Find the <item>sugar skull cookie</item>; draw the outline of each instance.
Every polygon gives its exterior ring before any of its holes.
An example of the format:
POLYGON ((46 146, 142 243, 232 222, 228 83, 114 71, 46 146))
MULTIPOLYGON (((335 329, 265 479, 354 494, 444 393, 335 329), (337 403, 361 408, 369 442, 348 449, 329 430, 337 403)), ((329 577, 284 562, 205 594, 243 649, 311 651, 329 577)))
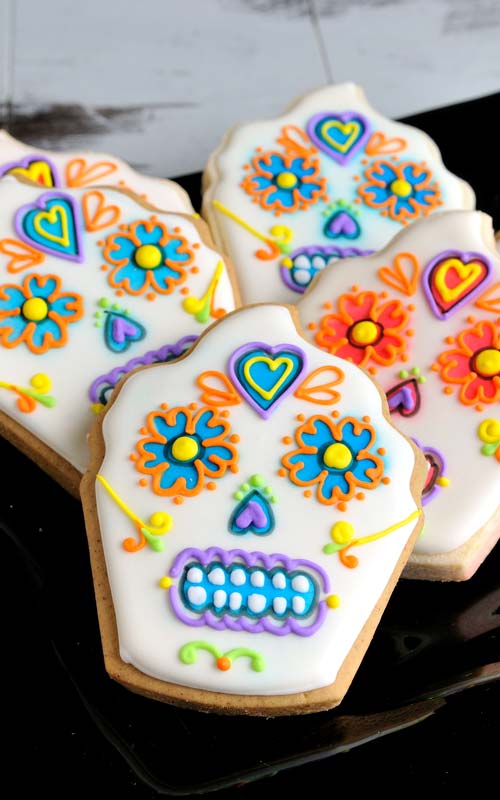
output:
POLYGON ((383 247, 406 225, 438 210, 474 208, 474 196, 470 186, 446 170, 436 145, 423 131, 387 119, 369 105, 361 89, 351 83, 323 88, 302 97, 279 117, 265 121, 243 124, 229 132, 209 161, 204 176, 204 213, 217 243, 232 259, 236 269, 244 302, 272 301, 296 303, 313 279, 327 264, 349 257, 367 254, 383 247))
POLYGON ((161 209, 175 212, 194 213, 189 197, 182 187, 173 181, 151 177, 138 173, 123 161, 113 156, 85 151, 59 151, 53 152, 25 144, 15 139, 6 130, 0 130, 0 177, 11 175, 32 181, 49 190, 56 188, 87 188, 93 186, 111 186, 128 190, 139 196, 143 200, 161 209))
POLYGON ((210 245, 205 226, 194 218, 162 212, 138 202, 134 196, 112 189, 42 189, 10 177, 0 180, 0 432, 26 452, 76 495, 81 474, 88 462, 86 435, 93 417, 106 403, 110 392, 123 375, 138 366, 180 357, 207 325, 235 307, 234 292, 226 263, 210 245))
POLYGON ((163 701, 232 713, 281 714, 322 710, 339 704, 355 672, 421 526, 420 492, 425 474, 424 460, 417 448, 391 425, 383 395, 361 369, 308 344, 297 330, 290 306, 260 305, 239 310, 213 326, 186 357, 174 363, 139 370, 125 380, 91 434, 92 466, 81 483, 106 665, 110 675, 132 689, 163 701))
POLYGON ((326 351, 355 363, 372 373, 385 391, 394 423, 420 445, 427 461, 428 473, 423 495, 426 523, 405 573, 408 577, 459 581, 472 575, 500 536, 499 496, 500 488, 500 324, 500 258, 495 247, 490 218, 478 212, 456 211, 439 214, 411 226, 396 237, 386 249, 375 255, 339 263, 326 270, 297 306, 308 338, 326 351))

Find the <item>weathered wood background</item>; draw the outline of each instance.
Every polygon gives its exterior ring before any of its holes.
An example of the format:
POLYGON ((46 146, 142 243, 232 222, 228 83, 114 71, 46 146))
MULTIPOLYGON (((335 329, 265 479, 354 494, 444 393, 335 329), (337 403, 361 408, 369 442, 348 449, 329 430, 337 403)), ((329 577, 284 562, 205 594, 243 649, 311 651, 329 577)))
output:
POLYGON ((388 115, 400 116, 500 90, 500 0, 79 0, 0 0, 0 105, 3 124, 17 137, 43 147, 89 148, 116 153, 150 174, 173 176, 200 170, 225 129, 235 122, 278 113, 294 96, 331 80, 353 80, 364 85, 370 100, 388 115))

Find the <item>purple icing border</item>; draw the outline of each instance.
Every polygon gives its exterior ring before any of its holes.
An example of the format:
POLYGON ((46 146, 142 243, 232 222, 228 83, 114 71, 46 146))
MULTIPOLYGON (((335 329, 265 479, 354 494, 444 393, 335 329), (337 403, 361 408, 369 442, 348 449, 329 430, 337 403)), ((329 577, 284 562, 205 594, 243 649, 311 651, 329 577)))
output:
POLYGON ((248 342, 233 352, 229 360, 229 365, 228 369, 230 377, 246 400, 257 413, 264 419, 268 419, 276 408, 287 395, 291 393, 298 383, 307 365, 307 358, 306 354, 302 349, 295 345, 283 343, 275 346, 271 346, 262 342, 248 342), (295 353, 302 359, 302 366, 292 382, 283 393, 279 395, 275 401, 266 410, 259 406, 248 393, 239 380, 234 367, 240 357, 249 353, 255 349, 262 349, 271 356, 275 356, 284 350, 295 353))
POLYGON ((84 260, 82 240, 80 226, 81 228, 80 212, 77 204, 71 196, 61 192, 56 192, 50 191, 39 196, 35 202, 26 204, 20 207, 16 212, 14 226, 19 238, 31 246, 52 256, 80 263, 84 260), (61 199, 69 203, 72 209, 74 220, 75 237, 78 253, 75 255, 68 253, 64 253, 51 249, 28 237, 24 232, 22 224, 22 220, 26 214, 34 210, 47 211, 46 204, 51 199, 61 199))
MULTIPOLYGON (((54 180, 54 187, 60 187, 60 183, 57 169, 54 163, 49 158, 44 155, 30 154, 17 161, 10 162, 6 164, 0 165, 0 177, 5 176, 11 169, 20 168, 26 169, 29 168, 30 164, 35 161, 42 161, 48 164, 54 180)), ((42 188, 46 185, 41 184, 37 184, 42 188)), ((52 187, 44 187, 48 189, 52 187)))
MULTIPOLYGON (((292 260, 302 254, 306 255, 310 257, 317 254, 329 257, 337 255, 339 260, 352 257, 370 255, 374 253, 374 250, 351 247, 342 247, 334 245, 312 245, 298 248, 286 257, 292 260)), ((305 286, 300 286, 292 281, 290 277, 291 268, 280 265, 280 274, 283 281, 287 287, 300 294, 304 294, 311 284, 311 281, 305 286)))
MULTIPOLYGON (((444 456, 435 448, 424 446, 414 437, 412 437, 415 443, 425 456, 427 453, 435 456, 437 461, 442 464, 441 475, 444 475, 446 468, 446 462, 444 456)), ((442 488, 435 482, 428 494, 422 496, 422 506, 426 505, 439 491, 442 488)), ((436 476, 440 478, 440 475, 436 476)))
POLYGON ((89 397, 92 403, 96 403, 100 402, 98 388, 105 384, 110 385, 114 387, 123 376, 140 366, 145 366, 157 363, 164 363, 179 357, 199 338, 193 334, 183 337, 173 344, 167 344, 156 350, 149 351, 142 355, 132 359, 124 365, 116 367, 109 372, 98 377, 94 380, 89 389, 89 397))
MULTIPOLYGON (((217 618, 209 609, 198 618, 193 618, 186 613, 176 586, 172 586, 169 590, 170 601, 174 613, 180 621, 192 627, 199 627, 206 625, 216 630, 226 629, 251 633, 267 632, 275 635, 282 636, 293 633, 303 637, 308 637, 316 633, 323 623, 328 612, 325 600, 319 602, 315 619, 311 625, 302 626, 293 618, 289 618, 283 626, 278 625, 266 618, 261 619, 254 623, 244 617, 237 619, 227 614, 217 618)), ((191 547, 180 552, 174 561, 169 574, 171 578, 178 578, 186 562, 193 558, 205 566, 216 558, 226 567, 234 563, 236 558, 240 558, 248 567, 258 566, 260 562, 267 571, 277 564, 282 564, 288 572, 303 567, 307 567, 320 575, 325 593, 331 589, 328 574, 321 566, 311 561, 302 559, 293 559, 280 553, 268 554, 260 552, 246 552, 240 549, 227 550, 217 547, 211 547, 204 551, 191 547)))
POLYGON ((485 286, 489 283, 492 277, 492 264, 488 257, 481 253, 471 251, 447 250, 440 253, 431 260, 426 266, 422 275, 422 282, 423 290, 430 307, 434 314, 438 319, 445 320, 483 291, 485 286), (483 281, 461 300, 455 305, 447 311, 443 311, 436 303, 430 287, 430 280, 433 270, 439 262, 448 258, 459 258, 465 265, 475 260, 481 261, 487 267, 487 273, 483 281))
POLYGON ((364 115, 356 111, 347 111, 341 112, 325 111, 316 114, 308 120, 306 127, 307 134, 314 144, 321 149, 324 153, 342 166, 349 162, 365 144, 370 136, 371 130, 371 125, 369 119, 364 115), (361 121, 364 126, 364 131, 348 152, 344 154, 338 153, 331 149, 316 135, 315 130, 317 124, 328 119, 334 120, 338 120, 342 123, 346 123, 352 121, 361 121))

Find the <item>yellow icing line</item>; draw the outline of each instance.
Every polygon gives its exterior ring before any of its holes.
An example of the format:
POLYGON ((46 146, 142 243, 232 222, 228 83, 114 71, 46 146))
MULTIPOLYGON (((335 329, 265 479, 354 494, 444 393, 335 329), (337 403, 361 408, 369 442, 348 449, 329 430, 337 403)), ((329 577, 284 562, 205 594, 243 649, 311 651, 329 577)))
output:
POLYGON ((217 200, 213 200, 212 202, 215 207, 224 214, 230 218, 250 233, 262 241, 268 243, 270 242, 270 238, 265 236, 260 233, 241 218, 231 211, 221 203, 217 200))
POLYGON ((98 474, 97 473, 96 478, 106 490, 116 503, 127 516, 141 528, 150 531, 156 535, 160 535, 169 531, 172 525, 172 519, 170 515, 164 512, 160 512, 164 518, 163 523, 157 526, 153 525, 151 521, 149 525, 145 524, 127 505, 119 496, 116 492, 102 475, 98 474))
POLYGON ((403 527, 418 517, 422 514, 422 509, 418 509, 402 521, 401 521, 375 534, 356 539, 349 543, 349 546, 360 545, 382 538, 398 529, 403 527))

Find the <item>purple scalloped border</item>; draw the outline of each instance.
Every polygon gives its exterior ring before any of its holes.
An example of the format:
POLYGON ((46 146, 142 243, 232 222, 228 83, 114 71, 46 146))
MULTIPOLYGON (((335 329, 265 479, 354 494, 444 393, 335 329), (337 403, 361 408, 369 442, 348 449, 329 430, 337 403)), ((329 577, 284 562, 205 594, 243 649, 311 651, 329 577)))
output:
MULTIPOLYGON (((183 606, 176 585, 169 588, 169 597, 173 612, 180 621, 192 627, 200 627, 206 625, 216 630, 226 629, 251 633, 267 632, 280 637, 291 633, 304 637, 313 636, 322 625, 327 615, 327 607, 324 599, 319 602, 315 619, 309 626, 303 626, 293 618, 289 618, 284 625, 275 624, 272 620, 264 618, 254 622, 244 617, 238 619, 226 614, 218 618, 209 610, 197 618, 189 616, 183 606)), ((330 583, 328 575, 320 565, 306 559, 294 559, 280 553, 266 554, 258 551, 248 552, 239 549, 227 550, 214 546, 204 551, 193 547, 187 548, 176 556, 169 574, 173 578, 178 578, 184 566, 190 558, 205 566, 216 558, 226 567, 234 563, 236 558, 240 558, 248 567, 258 566, 259 562, 268 570, 280 563, 290 572, 303 566, 317 573, 321 577, 324 593, 330 592, 330 583)))
MULTIPOLYGON (((338 255, 338 260, 342 260, 346 258, 371 255, 375 252, 374 250, 351 247, 341 247, 333 245, 312 245, 298 248, 286 257, 292 260, 302 254, 311 257, 315 255, 323 255, 327 257, 338 255)), ((280 265, 280 274, 283 281, 287 287, 300 294, 304 294, 311 284, 311 281, 305 286, 300 286, 292 281, 290 277, 291 268, 280 265)), ((327 264, 324 268, 334 265, 327 264)))
POLYGON ((423 290, 432 311, 437 318, 441 320, 445 320, 483 291, 485 287, 490 281, 492 277, 492 265, 490 260, 484 254, 471 251, 447 250, 440 253, 431 260, 426 266, 422 275, 422 284, 423 290), (445 312, 437 304, 432 293, 430 285, 430 280, 433 271, 439 262, 449 258, 459 258, 465 265, 476 259, 485 265, 487 269, 487 273, 483 281, 461 300, 445 312))
POLYGON ((228 370, 231 379, 249 404, 263 419, 268 419, 286 396, 290 394, 299 382, 302 375, 307 366, 307 357, 305 351, 295 345, 284 343, 275 346, 271 346, 262 342, 249 342, 237 349, 230 357, 228 370), (240 357, 250 353, 255 349, 259 349, 263 350, 272 357, 279 355, 280 352, 286 351, 294 353, 300 357, 302 361, 302 366, 294 379, 284 392, 278 396, 274 402, 266 409, 258 405, 240 382, 236 373, 235 367, 236 363, 240 357))

